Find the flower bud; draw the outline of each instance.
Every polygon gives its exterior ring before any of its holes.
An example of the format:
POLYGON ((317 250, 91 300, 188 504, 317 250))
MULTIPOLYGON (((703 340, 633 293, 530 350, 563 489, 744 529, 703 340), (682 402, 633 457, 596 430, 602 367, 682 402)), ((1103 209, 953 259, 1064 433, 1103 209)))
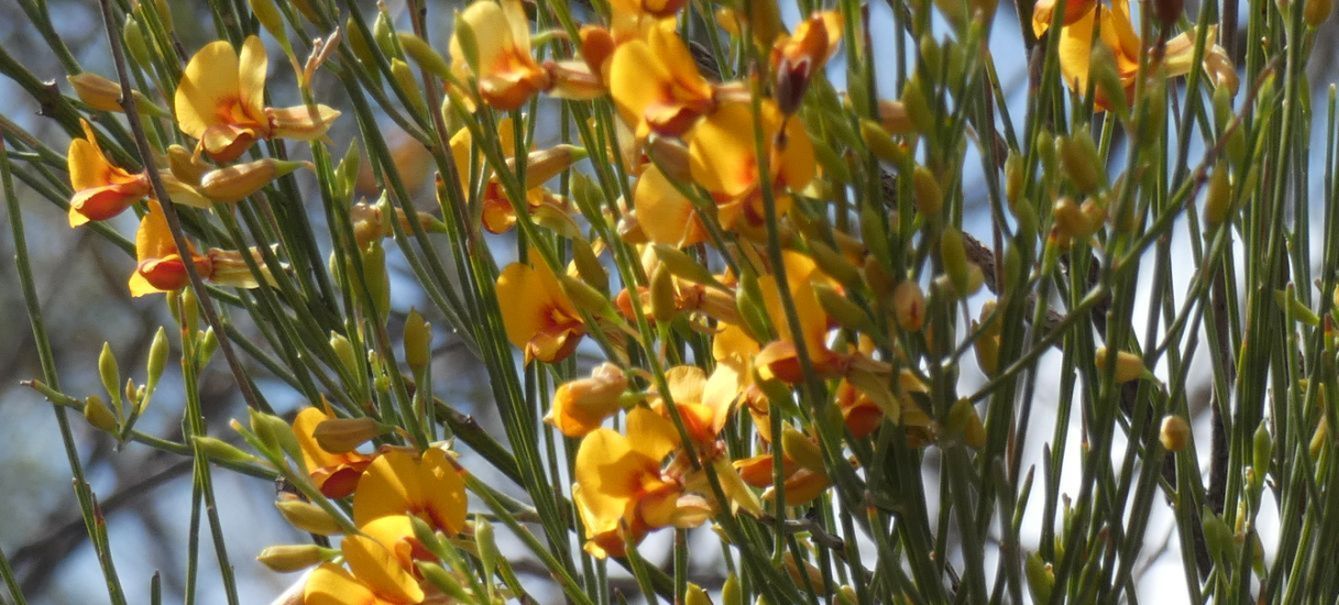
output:
POLYGON ((845 295, 826 283, 817 283, 813 286, 819 302, 825 313, 844 328, 859 331, 867 331, 873 329, 872 321, 864 310, 845 295))
POLYGON ((920 213, 928 219, 938 218, 941 212, 943 204, 943 193, 938 180, 930 170, 924 166, 916 165, 913 174, 913 188, 916 206, 920 213))
POLYGON ((1164 448, 1171 452, 1182 452, 1188 444, 1191 435, 1189 426, 1185 418, 1179 415, 1166 415, 1162 420, 1159 438, 1164 448))
MULTIPOLYGON (((1111 109, 1115 115, 1123 118, 1128 113, 1128 100, 1126 96, 1125 87, 1117 70, 1116 57, 1106 44, 1095 44, 1091 55, 1090 72, 1095 83, 1096 94, 1099 102, 1111 109)), ((1155 0, 1155 2, 1166 2, 1179 0, 1155 0)))
POLYGON ((785 426, 782 433, 781 444, 786 457, 795 462, 804 468, 821 473, 825 472, 821 451, 815 443, 806 435, 793 427, 785 426))
POLYGON ((657 267, 651 276, 650 291, 650 304, 653 318, 658 322, 662 323, 672 321, 677 314, 673 277, 667 269, 663 267, 657 267))
POLYGON ((88 423, 98 429, 110 433, 116 433, 118 429, 118 422, 115 416, 105 403, 102 398, 96 395, 90 395, 85 399, 83 414, 88 423))
MULTIPOLYGON (((126 51, 130 58, 141 67, 149 67, 152 63, 152 58, 141 27, 137 19, 128 14, 123 30, 123 39, 126 51)), ((170 23, 164 25, 170 28, 170 23)))
POLYGON ((918 332, 924 326, 925 316, 925 298, 918 284, 911 280, 905 280, 898 284, 893 293, 893 301, 894 319, 900 328, 909 332, 918 332))
POLYGON ((957 228, 947 227, 942 232, 940 238, 940 249, 941 259, 955 291, 958 296, 965 297, 974 293, 980 286, 970 269, 976 266, 967 259, 963 236, 957 228))
POLYGON ((1066 196, 1058 199, 1052 210, 1055 227, 1059 233, 1075 241, 1085 241, 1096 233, 1101 227, 1105 220, 1105 210, 1092 198, 1086 199, 1082 206, 1076 204, 1072 198, 1066 196))
POLYGON ((1055 584, 1054 572, 1051 564, 1045 562, 1037 551, 1028 555, 1025 564, 1025 573, 1030 593, 1034 603, 1049 603, 1055 584))
POLYGON ((369 417, 359 417, 357 418, 332 418, 319 422, 313 430, 313 436, 322 450, 338 454, 352 451, 364 443, 386 432, 385 428, 381 424, 369 417))
POLYGON ((897 100, 878 100, 877 107, 879 124, 887 133, 895 135, 902 134, 909 134, 913 132, 915 125, 911 120, 904 104, 897 100))
POLYGON ((420 66, 441 78, 446 78, 451 76, 449 64, 445 58, 420 37, 408 32, 398 32, 397 36, 400 46, 404 50, 405 54, 416 61, 420 66))
POLYGON ((1081 128, 1068 137, 1056 137, 1057 150, 1067 175, 1078 191, 1085 193, 1093 192, 1105 186, 1106 178, 1103 168, 1104 164, 1090 133, 1086 128, 1081 128))
POLYGON ((404 92, 404 96, 409 99, 409 103, 417 115, 424 116, 429 115, 426 103, 413 71, 406 62, 398 58, 390 58, 391 73, 396 85, 404 92))
POLYGON ((578 278, 563 273, 556 276, 562 290, 575 306, 593 315, 598 316, 605 314, 611 305, 610 301, 606 295, 578 278))
POLYGON ((573 238, 572 243, 573 262, 578 274, 584 282, 591 284, 602 292, 608 292, 608 273, 599 261, 595 252, 589 242, 582 238, 573 238))
POLYGON ((683 605, 713 605, 706 592, 699 586, 692 583, 688 583, 684 597, 683 605))
POLYGON ((312 168, 310 163, 265 158, 257 161, 235 165, 211 171, 203 175, 200 181, 200 192, 211 199, 221 202, 234 202, 239 201, 255 193, 275 179, 291 173, 302 167, 312 168))
POLYGON ((1322 415, 1310 440, 1308 446, 1308 451, 1313 459, 1318 459, 1321 454, 1322 450, 1328 439, 1328 421, 1326 417, 1322 415))
POLYGON ((339 362, 350 376, 357 376, 358 372, 357 357, 350 341, 346 337, 331 330, 329 344, 339 362))
POLYGON ((1273 443, 1265 421, 1262 420, 1253 435, 1252 463, 1255 473, 1255 478, 1253 482, 1253 487, 1258 487, 1263 484, 1264 477, 1269 472, 1272 455, 1273 443))
POLYGON ((455 577, 437 564, 423 561, 415 561, 414 564, 420 575, 448 596, 452 602, 470 602, 476 599, 464 591, 455 577))
POLYGON ((201 366, 205 365, 217 349, 218 345, 218 339, 212 325, 203 331, 198 333, 198 337, 199 357, 201 366))
POLYGON ((874 155, 880 160, 895 168, 899 168, 909 161, 910 157, 905 149, 896 142, 892 138, 877 122, 863 118, 860 122, 860 134, 865 144, 874 155))
POLYGON ((403 341, 403 349, 406 361, 409 367, 417 372, 427 367, 431 359, 431 343, 432 337, 431 326, 416 309, 411 309, 405 321, 403 341))
POLYGON ((168 147, 167 154, 170 173, 182 183, 193 186, 198 186, 202 177, 210 170, 210 166, 203 161, 201 157, 196 155, 184 147, 178 144, 174 144, 168 147))
POLYGON ((118 406, 120 401, 120 393, 119 389, 121 380, 117 361, 108 342, 104 342, 98 361, 99 374, 104 388, 118 406))
POLYGON ((1202 532, 1210 554, 1216 563, 1222 565, 1233 560, 1235 547, 1235 539, 1232 531, 1224 521, 1210 509, 1206 505, 1201 512, 1202 520, 1202 532))
POLYGON ((679 279, 693 283, 721 288, 719 281, 712 275, 708 269, 688 254, 677 248, 666 244, 654 244, 653 249, 663 268, 679 279))
POLYGON ((273 0, 249 0, 250 7, 260 24, 284 47, 288 48, 288 40, 281 13, 273 0))
MULTIPOLYGON (((1136 354, 1125 351, 1118 351, 1115 361, 1114 383, 1120 384, 1144 377, 1147 372, 1142 359, 1136 354)), ((1099 372, 1105 372, 1108 364, 1108 349, 1100 346, 1095 353, 1096 365, 1099 372)))
POLYGON ((67 76, 67 80, 72 86, 79 99, 95 110, 113 112, 122 112, 122 107, 120 103, 121 93, 120 85, 106 78, 90 72, 83 72, 75 75, 67 76))
POLYGON ((1232 209, 1232 199, 1228 166, 1225 161, 1219 160, 1215 165, 1213 172, 1210 178, 1205 200, 1203 215, 1205 223, 1211 228, 1222 224, 1230 218, 1232 209))
POLYGON ((567 382, 556 388, 551 408, 543 420, 570 438, 583 436, 598 427, 605 419, 618 413, 622 408, 621 397, 629 384, 623 370, 611 363, 604 362, 592 370, 590 377, 567 382))
POLYGON ((280 573, 287 573, 299 571, 322 563, 332 558, 336 551, 318 546, 314 544, 304 544, 300 545, 280 545, 267 547, 257 556, 257 560, 271 570, 280 573))
POLYGON ((303 460, 301 450, 289 424, 276 416, 248 408, 251 428, 261 444, 276 453, 283 452, 295 460, 303 460))
POLYGON ((147 364, 147 375, 146 384, 151 385, 156 385, 164 370, 170 346, 167 340, 167 332, 161 325, 156 332, 151 344, 147 364))
POLYGON ((485 574, 490 578, 502 558, 497 545, 493 526, 484 515, 475 515, 473 527, 476 548, 485 574))
POLYGON ((337 535, 343 533, 339 523, 327 512, 318 505, 295 498, 287 498, 275 501, 275 506, 290 525, 302 531, 323 536, 337 535))
POLYGON ((192 441, 209 460, 220 463, 241 464, 252 464, 258 461, 255 456, 242 450, 227 442, 217 438, 206 436, 193 436, 192 441))
POLYGON ((810 239, 806 242, 810 252, 809 256, 824 273, 832 277, 845 286, 849 288, 857 286, 860 282, 861 275, 859 269, 846 257, 823 242, 816 239, 810 239))
POLYGON ((744 600, 739 581, 736 575, 732 573, 727 576, 722 588, 721 595, 722 605, 744 605, 744 600))
POLYGON ((1005 164, 1005 189, 1006 199, 1010 207, 1014 207, 1022 196, 1026 178, 1024 160, 1017 150, 1010 149, 1005 164))
POLYGON ((1318 28, 1328 20, 1333 12, 1334 0, 1304 0, 1303 11, 1303 18, 1308 25, 1313 28, 1318 28))
MULTIPOLYGON (((385 261, 385 250, 379 241, 373 241, 360 250, 359 260, 363 270, 363 277, 361 286, 365 287, 370 295, 373 308, 366 310, 384 326, 389 316, 390 300, 390 284, 385 261)), ((355 282, 359 277, 354 273, 355 282)))
POLYGON ((901 99, 903 105, 911 122, 920 133, 929 136, 933 131, 933 126, 939 122, 931 109, 921 82, 919 76, 913 76, 906 81, 902 92, 901 99))
POLYGON ((975 408, 969 400, 960 398, 950 409, 946 427, 950 435, 959 435, 963 443, 977 450, 981 449, 985 446, 987 437, 984 426, 975 408))
MULTIPOLYGON (((987 333, 989 331, 982 331, 973 342, 973 347, 978 364, 983 373, 989 376, 995 376, 997 372, 1000 341, 999 336, 987 333)), ((974 330, 979 324, 973 320, 972 326, 974 330)), ((998 326, 998 321, 993 324, 998 326)))

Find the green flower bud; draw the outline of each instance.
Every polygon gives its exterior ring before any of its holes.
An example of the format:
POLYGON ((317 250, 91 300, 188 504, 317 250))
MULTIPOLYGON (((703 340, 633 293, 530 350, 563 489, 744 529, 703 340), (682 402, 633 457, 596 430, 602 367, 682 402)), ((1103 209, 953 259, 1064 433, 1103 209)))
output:
POLYGON ((199 358, 201 366, 206 365, 218 347, 218 338, 212 326, 202 332, 198 333, 199 358))
POLYGON ((1232 213, 1232 198, 1228 166, 1225 161, 1219 160, 1215 165, 1207 190, 1203 215, 1205 223, 1211 227, 1221 225, 1229 219, 1232 213))
POLYGON ((736 575, 732 573, 727 576, 721 591, 722 605, 744 605, 744 600, 739 581, 736 575))
POLYGON ((1068 137, 1057 137, 1056 142, 1060 158, 1064 165, 1065 172, 1078 191, 1085 193, 1094 192, 1106 186, 1106 179, 1103 160, 1097 150, 1096 145, 1087 128, 1080 128, 1068 137))
POLYGON ((719 289, 724 288, 711 272, 694 258, 676 247, 664 244, 654 244, 653 249, 663 268, 676 277, 689 282, 715 287, 719 289))
POLYGON ((847 297, 829 285, 820 283, 812 285, 821 306, 827 314, 834 319, 844 328, 857 331, 868 331, 873 329, 872 321, 866 312, 847 297))
POLYGON ((322 421, 314 428, 312 436, 323 450, 333 453, 344 453, 353 451, 364 443, 386 432, 387 428, 368 416, 356 418, 332 418, 322 421))
POLYGON ((581 280, 563 272, 556 276, 563 291, 575 306, 595 316, 602 316, 608 312, 611 304, 609 298, 603 293, 581 280))
POLYGON ((248 407, 252 432, 264 446, 274 452, 283 452, 293 459, 299 461, 303 459, 300 448, 289 424, 279 417, 256 410, 248 407))
POLYGON ((1026 170, 1023 157, 1014 149, 1010 149, 1005 164, 1005 194, 1009 205, 1012 209, 1021 198, 1025 184, 1026 170))
POLYGON ((1040 553, 1034 552, 1028 555, 1025 565, 1025 573, 1032 598, 1034 603, 1049 603, 1055 582, 1053 567, 1041 558, 1040 553))
POLYGON ((651 276, 650 291, 650 304, 653 318, 658 322, 671 322, 677 314, 675 289, 672 276, 669 271, 662 266, 657 268, 651 276))
POLYGON ((398 58, 394 58, 390 60, 391 73, 395 80, 395 84, 402 90, 413 106, 413 110, 420 116, 428 115, 426 102, 416 80, 413 72, 406 62, 398 58))
POLYGON ((446 78, 451 76, 449 64, 444 57, 419 36, 407 32, 398 32, 397 37, 401 47, 408 56, 416 61, 420 66, 441 78, 446 78))
POLYGON ((913 174, 913 188, 916 206, 920 213, 928 219, 938 218, 942 210, 943 202, 943 192, 935 175, 927 167, 916 165, 913 174))
POLYGON ((918 76, 913 76, 907 80, 902 92, 901 100, 911 121, 922 135, 932 136, 934 125, 939 122, 930 107, 927 95, 918 76))
POLYGON ((478 600, 465 592, 455 577, 437 564, 423 561, 416 561, 415 565, 422 576, 456 602, 474 602, 478 600))
POLYGON ((974 291, 971 285, 972 278, 969 271, 971 263, 967 260, 963 236, 958 229, 951 227, 946 227, 940 235, 940 253, 944 268, 951 281, 955 291, 959 296, 964 297, 969 295, 974 291))
POLYGON ((117 432, 119 423, 116 417, 100 397, 96 395, 90 395, 85 399, 83 414, 88 423, 98 429, 113 434, 117 432))
POLYGON ((1273 452, 1273 446, 1272 439, 1265 422, 1263 420, 1258 426, 1253 435, 1252 463, 1255 471, 1254 487, 1258 487, 1263 484, 1265 476, 1269 471, 1273 452))
POLYGON ((141 26, 135 17, 128 15, 123 30, 123 40, 126 51, 133 62, 142 67, 152 66, 152 57, 141 26))
POLYGON ((192 441, 209 460, 216 462, 234 464, 253 464, 259 461, 255 456, 242 450, 227 442, 217 438, 206 436, 193 436, 192 441))
POLYGON ((98 371, 104 388, 111 398, 114 405, 119 408, 121 403, 121 394, 119 389, 121 384, 121 377, 119 371, 119 366, 108 342, 104 342, 98 361, 98 371))
POLYGON ((892 138, 877 122, 863 118, 860 122, 860 131, 861 137, 867 147, 877 158, 893 168, 900 168, 910 161, 910 157, 905 149, 896 142, 892 138))
POLYGON ((490 578, 496 569, 498 564, 503 560, 497 545, 493 525, 483 515, 476 515, 473 526, 474 531, 475 543, 485 575, 490 578))
POLYGON ((411 369, 417 372, 427 367, 431 360, 431 343, 432 337, 431 326, 416 309, 412 309, 405 320, 403 340, 403 349, 406 362, 411 369))
POLYGON ((151 344, 147 364, 147 376, 146 383, 152 389, 158 382, 165 368, 168 353, 170 348, 165 328, 160 326, 156 332, 151 344))
POLYGON ((950 409, 946 427, 951 435, 959 436, 963 443, 974 449, 980 450, 985 446, 987 438, 984 425, 975 408, 969 400, 960 398, 950 409))
POLYGON ((688 583, 684 597, 683 605, 712 605, 709 597, 705 591, 699 586, 692 583, 688 583))
POLYGON ((831 276, 843 285, 849 288, 857 287, 861 280, 860 270, 842 254, 825 243, 816 239, 809 239, 807 243, 811 257, 819 268, 826 274, 831 276))
POLYGON ((603 293, 608 293, 608 273, 599 261, 589 242, 581 238, 573 238, 572 243, 573 260, 579 275, 584 282, 591 285, 603 293))
POLYGON ((343 531, 338 521, 318 505, 295 498, 289 498, 276 501, 275 506, 290 525, 304 532, 325 536, 341 534, 343 531))
POLYGON ((331 331, 329 340, 329 344, 342 367, 352 376, 358 376, 357 356, 349 340, 341 334, 331 331))
POLYGON ((300 545, 279 545, 267 547, 257 556, 257 560, 271 570, 280 573, 289 573, 299 571, 317 565, 334 558, 338 551, 311 544, 300 545))
POLYGON ((284 47, 288 46, 286 31, 281 14, 273 0, 249 0, 250 7, 260 24, 284 47))

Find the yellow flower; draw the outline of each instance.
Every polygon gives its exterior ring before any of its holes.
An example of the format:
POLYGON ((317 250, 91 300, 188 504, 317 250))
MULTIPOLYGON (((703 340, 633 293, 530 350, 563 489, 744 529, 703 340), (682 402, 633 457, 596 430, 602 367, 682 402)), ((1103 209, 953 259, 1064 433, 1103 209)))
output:
POLYGON ((257 36, 251 35, 244 41, 240 55, 229 42, 221 40, 206 45, 190 59, 176 90, 174 104, 178 124, 183 132, 199 140, 202 148, 217 161, 226 162, 237 158, 257 140, 279 137, 300 140, 312 140, 323 136, 340 112, 324 105, 281 108, 264 108, 264 90, 268 61, 263 45, 257 36))
POLYGON ((607 428, 599 428, 586 435, 579 446, 574 467, 576 484, 574 491, 588 535, 592 536, 592 542, 586 545, 587 551, 598 556, 622 554, 622 549, 614 539, 620 528, 625 528, 634 544, 651 530, 665 526, 692 527, 702 524, 710 513, 710 509, 701 498, 685 493, 678 479, 661 472, 661 461, 679 446, 678 434, 669 420, 647 408, 637 408, 627 415, 627 436, 607 428))
MULTIPOLYGON (((131 294, 136 297, 153 293, 179 290, 187 285, 189 279, 186 270, 185 261, 175 245, 162 207, 156 200, 150 200, 148 206, 149 210, 141 220, 136 237, 137 267, 129 282, 131 294)), ((187 251, 201 278, 207 278, 214 270, 209 256, 198 254, 192 247, 187 251)))
POLYGON ((543 420, 570 437, 580 437, 595 429, 606 419, 618 413, 622 408, 620 397, 627 387, 628 381, 622 370, 616 365, 606 362, 596 367, 589 378, 570 381, 558 387, 554 395, 551 409, 543 420))
MULTIPOLYGON (((92 220, 104 220, 118 215, 136 202, 152 194, 151 184, 146 171, 134 174, 111 163, 102 150, 92 127, 87 121, 80 119, 85 136, 71 141, 67 154, 67 165, 74 194, 70 200, 69 221, 71 227, 76 227, 92 220)), ((163 171, 159 175, 167 192, 175 203, 207 209, 212 204, 192 187, 181 182, 169 172, 163 171)))
POLYGON ((352 493, 357 485, 363 472, 372 461, 373 457, 356 452, 332 453, 321 448, 314 435, 317 426, 331 417, 319 408, 309 407, 299 412, 292 423, 293 430, 303 457, 303 462, 314 484, 326 496, 332 498, 342 498, 352 493))
MULTIPOLYGON (((1067 85, 1077 92, 1086 93, 1091 69, 1093 44, 1104 44, 1114 58, 1114 68, 1127 100, 1132 96, 1141 53, 1145 52, 1144 45, 1139 38, 1131 19, 1128 0, 1113 0, 1111 9, 1098 2, 1077 2, 1078 6, 1086 6, 1087 10, 1072 21, 1067 9, 1059 43, 1061 73, 1067 85), (1093 42, 1093 29, 1100 22, 1100 41, 1093 42)), ((1163 54, 1163 71, 1168 78, 1185 75, 1192 69, 1196 33, 1193 29, 1182 33, 1166 41, 1163 54)), ((1224 49, 1214 43, 1214 31, 1209 31, 1203 63, 1215 79, 1216 85, 1227 86, 1234 92, 1237 85, 1237 75, 1224 49)), ((1113 107, 1113 101, 1098 93, 1095 100, 1096 108, 1104 110, 1113 107)), ((1034 15, 1034 30, 1039 25, 1034 15)))
MULTIPOLYGON (((835 281, 820 272, 812 259, 798 252, 786 251, 783 256, 789 289, 802 332, 798 337, 803 339, 808 356, 815 370, 822 376, 837 376, 844 373, 848 362, 848 357, 830 349, 827 344, 828 318, 821 306, 811 285, 815 283, 824 283, 835 288, 839 288, 835 281)), ((785 311, 776 277, 770 274, 759 277, 765 307, 779 338, 764 347, 753 360, 765 379, 774 377, 787 383, 794 384, 804 379, 795 344, 797 337, 793 334, 785 311)))
POLYGON ((677 190, 663 172, 656 165, 649 165, 638 179, 634 189, 637 223, 652 242, 680 247, 692 246, 707 241, 707 232, 691 201, 677 190))
POLYGON ((814 73, 820 71, 831 56, 836 52, 841 36, 843 23, 840 13, 833 11, 818 12, 800 23, 792 34, 780 34, 772 45, 771 64, 775 72, 776 90, 775 95, 782 111, 787 114, 793 113, 800 103, 814 73))
POLYGON ((715 104, 711 84, 701 76, 687 46, 674 32, 651 27, 646 33, 646 39, 634 39, 619 45, 610 59, 608 80, 611 95, 622 119, 634 129, 637 138, 642 141, 652 132, 665 136, 680 136, 687 132, 701 116, 711 111, 715 104))
POLYGON ((464 528, 467 509, 463 471, 459 469, 443 450, 431 447, 420 456, 401 450, 390 450, 378 457, 365 470, 358 484, 353 503, 353 515, 355 524, 361 527, 381 517, 393 515, 414 515, 452 536, 464 528))
MULTIPOLYGON (((718 365, 709 379, 701 368, 694 366, 676 366, 666 371, 665 377, 673 400, 688 434, 696 443, 709 446, 715 443, 719 434, 728 420, 732 406, 739 394, 740 378, 736 371, 728 365, 718 365)), ((669 411, 663 408, 663 402, 657 398, 653 406, 668 418, 669 411)))
MULTIPOLYGON (((758 159, 755 149, 755 122, 748 102, 723 104, 704 119, 692 132, 690 141, 691 173, 694 180, 711 193, 719 208, 719 220, 724 227, 736 230, 762 226, 765 218, 761 192, 758 159)), ((790 205, 790 198, 784 193, 788 189, 798 190, 808 185, 815 175, 815 161, 812 143, 799 120, 787 120, 772 100, 763 100, 761 108, 761 135, 769 150, 768 164, 778 214, 784 214, 790 205)))
POLYGON ((533 360, 551 363, 564 359, 571 354, 585 333, 585 326, 575 308, 546 264, 540 262, 533 266, 515 262, 505 268, 498 277, 496 291, 508 340, 515 346, 524 350, 526 364, 533 360))
MULTIPOLYGON (((1038 37, 1042 36, 1049 28, 1053 18, 1056 0, 1040 0, 1033 6, 1032 23, 1034 34, 1038 37)), ((1068 26, 1087 16, 1092 9, 1099 4, 1098 0, 1066 0, 1066 7, 1061 22, 1062 26, 1068 26)))
POLYGON ((144 173, 133 174, 111 163, 100 148, 95 133, 87 121, 81 120, 86 138, 74 138, 68 147, 67 162, 74 195, 70 200, 69 221, 72 228, 92 220, 104 220, 119 214, 135 202, 150 194, 151 187, 144 173))
MULTIPOLYGON (((392 583, 388 586, 373 585, 340 566, 329 563, 325 563, 316 568, 308 577, 304 586, 302 604, 307 605, 414 605, 423 601, 424 596, 421 588, 414 582, 413 587, 419 591, 415 595, 407 585, 403 586, 392 583)), ((379 574, 375 581, 386 580, 393 582, 402 579, 399 575, 390 579, 379 574)))
MULTIPOLYGON (((474 48, 470 49, 477 60, 477 80, 480 96, 485 103, 497 109, 507 111, 519 108, 538 92, 549 88, 551 84, 549 73, 531 56, 529 23, 520 0, 477 0, 457 17, 468 27, 473 36, 474 48)), ((467 78, 471 70, 466 49, 462 45, 458 28, 451 38, 450 51, 454 66, 467 78)))

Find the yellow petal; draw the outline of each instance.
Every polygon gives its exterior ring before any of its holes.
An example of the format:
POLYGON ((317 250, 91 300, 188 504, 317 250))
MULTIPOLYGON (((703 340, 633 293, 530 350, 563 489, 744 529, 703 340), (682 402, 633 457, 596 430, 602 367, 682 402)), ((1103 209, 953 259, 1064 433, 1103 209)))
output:
POLYGON ((361 526, 377 518, 389 515, 414 514, 449 534, 455 534, 463 529, 467 507, 463 477, 441 449, 430 448, 419 458, 407 452, 394 450, 382 454, 365 471, 355 493, 353 509, 355 523, 361 526))
POLYGON ((635 188, 635 199, 638 222, 648 237, 655 243, 683 247, 695 245, 706 240, 707 233, 690 200, 677 190, 658 167, 651 164, 639 178, 635 188))
POLYGON ((706 383, 706 376, 704 371, 696 366, 676 366, 666 371, 665 376, 671 395, 677 405, 694 404, 701 401, 704 387, 706 383))
POLYGON ((752 190, 758 183, 753 124, 751 108, 746 103, 731 103, 722 106, 706 117, 694 128, 690 143, 691 173, 695 181, 712 193, 729 198, 737 197, 752 190))
POLYGON ((360 582, 350 573, 342 567, 329 563, 325 563, 316 568, 308 577, 304 586, 303 605, 378 605, 385 602, 380 599, 366 586, 360 582))
POLYGON ((268 60, 265 49, 259 37, 255 35, 247 36, 243 44, 238 65, 238 86, 237 90, 240 94, 240 101, 246 114, 255 117, 261 116, 264 106, 264 93, 268 67, 268 60))
POLYGON ((617 432, 607 428, 599 428, 586 435, 578 448, 574 464, 574 478, 582 496, 588 530, 597 531, 601 528, 614 527, 625 515, 629 500, 640 489, 643 477, 654 469, 658 470, 654 463, 634 452, 627 438, 617 432))
POLYGON ((425 597, 424 592, 410 573, 403 567, 392 552, 371 538, 363 536, 352 535, 345 538, 342 543, 341 548, 350 570, 355 578, 372 590, 380 598, 397 603, 421 603, 425 597))
POLYGON ((631 40, 617 47, 609 61, 609 82, 610 94, 623 120, 636 131, 639 138, 644 137, 650 132, 644 117, 647 107, 662 101, 665 97, 660 84, 668 81, 670 77, 667 69, 654 55, 649 45, 644 40, 631 40))
POLYGON ((702 403, 712 411, 712 433, 719 435, 728 420, 731 408, 738 397, 742 385, 739 373, 736 369, 728 365, 722 364, 716 367, 707 381, 702 396, 702 403))
POLYGON ((228 41, 220 40, 208 44, 195 54, 188 63, 175 93, 174 106, 179 126, 183 132, 197 139, 202 139, 207 128, 222 122, 219 115, 219 107, 231 101, 239 101, 239 61, 237 53, 228 41))
POLYGON ((627 441, 634 452, 644 459, 652 461, 657 469, 661 459, 679 447, 680 437, 671 420, 647 408, 640 407, 627 414, 627 441))
POLYGON ((522 263, 513 263, 505 268, 497 279, 497 296, 508 340, 517 348, 524 348, 529 341, 542 328, 545 303, 544 285, 537 271, 522 263))

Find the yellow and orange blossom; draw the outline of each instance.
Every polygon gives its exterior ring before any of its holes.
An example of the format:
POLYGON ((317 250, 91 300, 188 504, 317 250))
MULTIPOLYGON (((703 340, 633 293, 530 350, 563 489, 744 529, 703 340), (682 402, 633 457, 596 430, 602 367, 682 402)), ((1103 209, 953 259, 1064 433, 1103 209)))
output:
POLYGON ((312 140, 323 136, 340 112, 324 105, 270 108, 263 105, 268 62, 263 43, 253 34, 244 41, 240 55, 230 42, 219 40, 206 45, 190 59, 176 90, 174 104, 178 125, 183 132, 199 140, 201 148, 217 161, 228 162, 238 157, 256 141, 278 137, 299 140, 312 140))
POLYGON ((414 515, 451 536, 464 529, 467 509, 463 471, 440 448, 429 448, 422 455, 395 449, 385 452, 368 466, 358 484, 353 503, 353 516, 355 524, 361 527, 381 517, 397 515, 414 515))
MULTIPOLYGON (((152 293, 174 291, 185 287, 189 280, 184 260, 174 242, 164 212, 158 200, 149 200, 149 210, 141 220, 136 237, 137 267, 129 282, 130 293, 136 297, 152 293)), ((213 265, 209 256, 198 254, 191 245, 187 252, 200 276, 206 278, 213 273, 213 265)))
POLYGON ((497 279, 497 296, 508 340, 515 346, 524 350, 526 364, 534 360, 550 363, 564 359, 571 354, 585 333, 585 324, 547 265, 541 261, 532 266, 521 263, 514 263, 506 267, 497 279))
POLYGON ((454 69, 466 78, 474 69, 480 96, 485 103, 497 109, 506 111, 518 109, 535 94, 551 87, 550 75, 531 55, 529 21, 519 0, 477 0, 459 15, 457 28, 451 39, 450 50, 454 69), (473 38, 473 48, 465 48, 459 34, 462 26, 468 28, 473 38))
POLYGON ((665 136, 682 136, 703 116, 715 107, 713 87, 700 74, 687 46, 674 32, 650 27, 644 39, 633 39, 618 46, 610 59, 608 81, 611 96, 622 118, 633 130, 639 140, 643 140, 652 132, 665 136))
POLYGON ((302 454, 304 464, 315 486, 326 496, 332 498, 341 498, 353 493, 363 472, 372 461, 374 457, 356 452, 332 453, 321 448, 314 435, 316 428, 321 422, 332 418, 319 408, 309 407, 299 412, 293 422, 293 430, 302 454))
POLYGON ((589 378, 574 380, 560 385, 554 394, 552 407, 543 420, 569 437, 580 437, 599 427, 605 419, 615 415, 622 410, 621 396, 628 386, 628 381, 622 370, 614 364, 605 362, 593 369, 589 378))

